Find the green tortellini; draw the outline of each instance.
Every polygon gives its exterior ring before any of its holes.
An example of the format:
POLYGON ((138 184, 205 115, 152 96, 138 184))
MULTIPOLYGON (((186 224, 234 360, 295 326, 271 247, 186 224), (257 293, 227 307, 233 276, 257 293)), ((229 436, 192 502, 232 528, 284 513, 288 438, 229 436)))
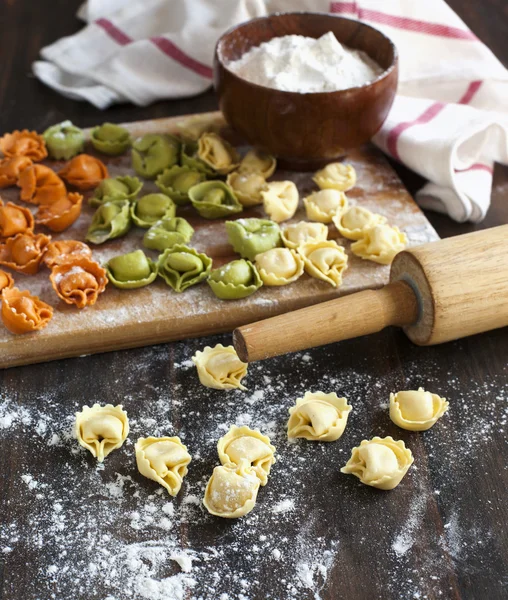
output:
POLYGON ((206 181, 192 187, 189 191, 189 197, 193 206, 203 218, 213 219, 223 217, 243 211, 243 207, 236 197, 231 188, 222 181, 206 181))
POLYGON ((152 225, 149 230, 145 233, 143 240, 144 247, 162 252, 168 248, 170 248, 176 244, 185 244, 189 242, 192 237, 194 230, 190 224, 184 219, 180 217, 174 217, 161 220, 152 225))
POLYGON ((188 166, 180 166, 177 165, 165 170, 157 177, 156 182, 157 187, 164 193, 170 197, 178 205, 184 205, 190 202, 188 194, 189 189, 195 185, 204 181, 206 178, 205 174, 188 166))
POLYGON ((181 149, 180 161, 182 166, 187 166, 192 169, 204 173, 205 175, 213 177, 217 174, 214 169, 204 162, 198 157, 198 142, 186 141, 188 142, 183 143, 181 149))
POLYGON ((156 265, 152 260, 148 258, 142 250, 138 250, 111 258, 105 266, 108 278, 114 286, 123 289, 131 289, 143 287, 154 281, 157 275, 157 269, 156 265))
POLYGON ((212 271, 209 276, 208 283, 215 294, 218 298, 226 300, 231 300, 244 298, 252 294, 262 286, 262 281, 255 266, 249 260, 239 259, 226 264, 212 271))
POLYGON ((235 251, 245 258, 253 261, 256 255, 276 247, 281 247, 282 243, 279 225, 273 221, 269 220, 254 218, 247 218, 234 221, 227 221, 225 224, 229 242, 231 243, 235 251))
POLYGON ((85 139, 83 131, 79 128, 73 125, 71 121, 67 120, 50 127, 42 134, 50 157, 57 160, 67 160, 82 152, 84 147, 85 139))
POLYGON ((131 226, 130 209, 130 204, 128 200, 115 200, 103 204, 96 210, 86 236, 86 240, 95 244, 100 244, 110 239, 114 239, 125 235, 129 230, 131 226))
POLYGON ((167 168, 177 164, 180 150, 180 141, 175 137, 168 134, 147 134, 142 137, 135 140, 132 145, 132 161, 133 167, 137 174, 149 179, 153 179, 167 168))
POLYGON ((99 126, 92 129, 90 137, 93 147, 97 150, 105 154, 115 156, 124 153, 129 147, 131 143, 131 138, 128 130, 118 125, 107 122, 99 126))
POLYGON ((134 223, 139 227, 148 228, 161 219, 175 217, 176 211, 176 207, 173 201, 167 195, 160 193, 153 193, 144 196, 135 201, 131 208, 131 217, 134 223))
POLYGON ((199 253, 194 249, 184 245, 176 245, 171 248, 166 249, 159 257, 157 264, 158 273, 165 281, 165 282, 177 292, 181 292, 207 278, 211 270, 212 263, 212 259, 205 254, 199 253))
POLYGON ((89 200, 90 206, 99 206, 103 203, 118 199, 126 199, 133 200, 140 191, 143 185, 141 181, 137 177, 127 176, 119 176, 115 178, 105 178, 94 191, 93 195, 89 200))

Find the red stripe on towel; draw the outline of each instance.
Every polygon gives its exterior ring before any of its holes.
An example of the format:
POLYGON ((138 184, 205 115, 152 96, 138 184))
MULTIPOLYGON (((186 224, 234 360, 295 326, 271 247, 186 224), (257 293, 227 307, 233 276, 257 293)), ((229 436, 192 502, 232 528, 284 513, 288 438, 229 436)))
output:
POLYGON ((166 38, 157 36, 149 39, 165 54, 183 66, 203 77, 208 79, 212 79, 212 69, 208 66, 194 59, 186 54, 172 42, 166 38))
POLYGON ((100 27, 116 42, 121 45, 127 45, 133 42, 133 39, 126 34, 115 26, 112 22, 105 18, 101 18, 93 22, 100 27))

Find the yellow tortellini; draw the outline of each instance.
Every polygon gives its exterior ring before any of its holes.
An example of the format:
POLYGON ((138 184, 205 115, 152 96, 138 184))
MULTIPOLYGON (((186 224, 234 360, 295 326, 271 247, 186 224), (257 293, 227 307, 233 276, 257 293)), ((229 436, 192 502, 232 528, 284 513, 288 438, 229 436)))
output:
POLYGON ((257 173, 249 173, 233 172, 228 175, 227 180, 227 184, 231 187, 237 198, 243 206, 247 207, 262 204, 263 200, 261 192, 266 189, 267 184, 263 176, 262 176, 257 173))
POLYGON ((307 242, 298 247, 298 252, 303 258, 306 272, 311 276, 325 281, 334 287, 339 287, 342 283, 342 276, 348 265, 348 257, 344 249, 332 240, 317 242, 307 242))
POLYGON ((238 170, 240 173, 247 174, 256 173, 266 179, 275 173, 276 166, 276 158, 258 150, 252 148, 241 161, 238 170))
POLYGON ((301 221, 297 223, 288 225, 281 231, 281 237, 284 244, 287 248, 294 249, 306 242, 311 242, 326 241, 328 234, 328 227, 322 223, 301 221))
POLYGON ((405 445, 403 441, 396 441, 389 436, 384 438, 375 437, 370 440, 363 440, 358 447, 353 448, 351 457, 345 466, 340 469, 342 473, 355 475, 364 484, 384 490, 391 490, 399 484, 413 462, 413 456, 411 452, 405 445))
POLYGON ((139 472, 146 477, 155 481, 165 488, 171 496, 176 496, 181 489, 182 481, 188 471, 187 467, 190 462, 192 457, 188 452, 186 447, 178 437, 150 437, 146 438, 139 438, 135 446, 135 450, 136 460, 139 472))
POLYGON ((198 141, 198 147, 197 154, 200 160, 220 174, 225 174, 229 173, 238 167, 240 160, 238 153, 230 144, 215 133, 205 133, 201 135, 198 141))
POLYGON ((334 189, 340 191, 347 191, 354 187, 356 183, 356 172, 352 165, 340 162, 331 163, 321 170, 315 173, 313 179, 318 186, 322 189, 334 189))
POLYGON ((270 219, 278 223, 285 221, 293 217, 298 207, 299 195, 296 185, 291 181, 276 181, 267 184, 266 190, 261 192, 264 209, 270 219))
POLYGON ((412 431, 425 431, 432 427, 444 414, 448 409, 449 403, 443 398, 436 394, 433 394, 420 387, 417 391, 413 390, 400 391, 395 394, 390 393, 390 418, 395 424, 404 429, 412 431))
POLYGON ((347 198, 344 193, 334 189, 323 189, 308 196, 303 200, 306 211, 307 218, 313 221, 324 223, 330 223, 335 215, 341 214, 349 208, 347 198))
POLYGON ((233 346, 224 347, 221 343, 212 348, 209 346, 205 347, 203 351, 197 351, 192 359, 197 368, 199 379, 202 385, 216 389, 224 389, 226 390, 238 388, 242 390, 246 389, 241 383, 242 378, 247 374, 247 369, 248 365, 240 360, 233 346))
POLYGON ((338 440, 342 435, 345 429, 349 413, 353 407, 347 403, 346 398, 340 398, 334 393, 325 393, 319 392, 306 392, 303 398, 298 398, 295 405, 289 409, 290 416, 287 427, 288 438, 303 438, 313 441, 324 441, 329 442, 338 440))
POLYGON ((103 406, 95 403, 92 407, 84 406, 81 412, 76 413, 75 428, 75 434, 80 445, 89 450, 92 454, 100 462, 114 450, 120 448, 123 444, 129 433, 129 424, 127 414, 123 409, 121 405, 114 406, 110 404, 103 406))
POLYGON ((260 480, 262 486, 266 485, 271 467, 275 461, 275 447, 270 443, 270 439, 264 435, 257 429, 253 430, 246 426, 239 427, 233 424, 226 435, 219 439, 217 447, 220 461, 222 465, 232 464, 238 466, 240 465, 242 460, 247 460, 260 480))
POLYGON ((395 226, 383 224, 374 227, 365 231, 362 238, 351 245, 351 249, 353 253, 363 259, 369 260, 380 264, 387 265, 391 263, 396 254, 403 250, 407 244, 407 236, 395 226))
POLYGON ((268 286, 279 286, 286 285, 295 281, 303 274, 304 268, 304 263, 302 259, 295 250, 284 248, 273 248, 257 255, 255 261, 256 267, 263 283, 268 286))
POLYGON ((255 471, 249 464, 249 460, 241 459, 239 465, 229 464, 216 467, 206 486, 203 503, 210 514, 224 518, 238 518, 246 515, 254 508, 260 484, 260 480, 255 471))
POLYGON ((362 238, 365 231, 377 225, 386 223, 387 219, 381 215, 373 213, 369 210, 363 207, 357 206, 353 206, 342 214, 337 214, 332 219, 340 234, 344 237, 351 240, 358 240, 362 238))

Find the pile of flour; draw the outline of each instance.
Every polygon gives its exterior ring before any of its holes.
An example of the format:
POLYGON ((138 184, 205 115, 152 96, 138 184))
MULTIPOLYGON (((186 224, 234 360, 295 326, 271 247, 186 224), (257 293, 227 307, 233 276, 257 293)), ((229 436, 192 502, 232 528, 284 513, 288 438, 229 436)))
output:
POLYGON ((328 32, 318 39, 295 35, 277 37, 256 47, 252 48, 239 59, 228 64, 228 68, 237 75, 253 83, 278 90, 303 93, 310 93, 336 91, 364 85, 376 79, 384 70, 364 52, 350 49, 340 44, 332 32, 328 32))

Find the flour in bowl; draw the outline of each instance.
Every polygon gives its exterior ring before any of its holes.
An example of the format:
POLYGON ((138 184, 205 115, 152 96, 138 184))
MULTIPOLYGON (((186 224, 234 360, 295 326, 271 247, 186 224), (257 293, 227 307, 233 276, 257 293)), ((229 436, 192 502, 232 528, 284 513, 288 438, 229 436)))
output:
POLYGON ((376 79, 384 70, 364 52, 350 49, 340 44, 332 32, 328 32, 318 39, 297 35, 291 35, 273 38, 257 47, 253 47, 239 59, 229 63, 228 68, 237 75, 253 83, 278 90, 302 93, 310 93, 336 91, 364 85, 376 79))

